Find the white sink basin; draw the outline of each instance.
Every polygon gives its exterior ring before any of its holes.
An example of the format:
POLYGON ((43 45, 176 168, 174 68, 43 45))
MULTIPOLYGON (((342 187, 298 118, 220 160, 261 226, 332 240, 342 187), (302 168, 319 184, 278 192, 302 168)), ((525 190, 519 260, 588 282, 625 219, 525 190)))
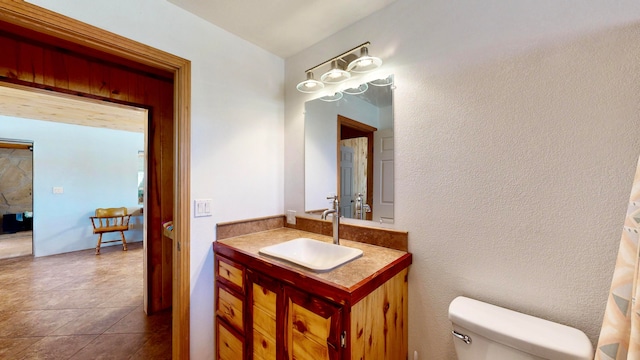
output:
POLYGON ((262 254, 267 255, 292 262, 318 272, 331 270, 363 255, 362 250, 324 242, 307 238, 298 238, 293 240, 270 246, 264 247, 258 251, 262 254))

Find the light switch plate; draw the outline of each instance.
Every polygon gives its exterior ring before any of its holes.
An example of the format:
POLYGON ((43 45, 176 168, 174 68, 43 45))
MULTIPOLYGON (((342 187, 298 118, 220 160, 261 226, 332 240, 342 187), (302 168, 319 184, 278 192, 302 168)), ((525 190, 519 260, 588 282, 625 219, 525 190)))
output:
POLYGON ((194 211, 195 217, 201 217, 212 216, 212 200, 210 199, 196 199, 194 202, 194 211))

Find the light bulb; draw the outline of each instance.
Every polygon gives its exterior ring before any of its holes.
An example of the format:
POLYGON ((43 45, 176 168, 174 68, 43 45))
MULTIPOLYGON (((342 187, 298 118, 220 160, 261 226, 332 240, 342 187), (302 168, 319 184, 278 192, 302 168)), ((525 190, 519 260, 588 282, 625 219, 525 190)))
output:
POLYGON ((328 77, 332 79, 335 79, 340 77, 341 76, 340 72, 333 70, 332 69, 329 73, 328 77))
POLYGON ((369 66, 374 62, 371 59, 367 58, 368 59, 364 59, 360 61, 359 60, 357 67, 365 67, 369 66))
POLYGON ((382 65, 382 60, 376 57, 372 57, 368 55, 368 50, 366 46, 361 49, 361 56, 350 63, 347 68, 347 71, 353 71, 351 72, 361 73, 368 72, 374 70, 382 65))
POLYGON ((337 61, 332 61, 331 64, 331 70, 330 70, 321 76, 321 81, 327 83, 339 83, 347 80, 350 78, 351 74, 344 70, 339 67, 337 61))
POLYGON ((316 80, 314 80, 312 72, 308 72, 307 75, 307 80, 304 81, 298 84, 297 87, 298 91, 309 93, 317 91, 323 88, 324 84, 316 80))

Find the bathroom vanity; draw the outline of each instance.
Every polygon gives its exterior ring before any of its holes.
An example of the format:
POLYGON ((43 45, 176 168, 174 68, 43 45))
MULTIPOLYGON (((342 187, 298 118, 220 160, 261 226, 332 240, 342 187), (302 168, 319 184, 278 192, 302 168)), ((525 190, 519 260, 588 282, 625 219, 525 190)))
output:
POLYGON ((408 350, 407 339, 407 273, 413 257, 408 252, 342 239, 340 244, 362 250, 362 256, 330 271, 315 272, 286 261, 262 255, 259 250, 264 247, 303 237, 331 243, 331 236, 282 227, 214 241, 216 358, 226 360, 249 359, 295 359, 299 360, 338 359, 406 359, 408 350))

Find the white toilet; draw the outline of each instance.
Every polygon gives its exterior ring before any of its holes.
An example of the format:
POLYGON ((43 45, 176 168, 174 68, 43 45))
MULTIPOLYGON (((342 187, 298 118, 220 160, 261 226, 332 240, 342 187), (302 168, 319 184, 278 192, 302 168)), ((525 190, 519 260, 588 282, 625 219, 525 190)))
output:
POLYGON ((592 343, 582 331, 563 325, 517 312, 461 296, 453 300, 449 307, 449 318, 453 325, 453 337, 458 360, 526 360, 537 359, 564 360, 593 360, 593 352, 592 343))

